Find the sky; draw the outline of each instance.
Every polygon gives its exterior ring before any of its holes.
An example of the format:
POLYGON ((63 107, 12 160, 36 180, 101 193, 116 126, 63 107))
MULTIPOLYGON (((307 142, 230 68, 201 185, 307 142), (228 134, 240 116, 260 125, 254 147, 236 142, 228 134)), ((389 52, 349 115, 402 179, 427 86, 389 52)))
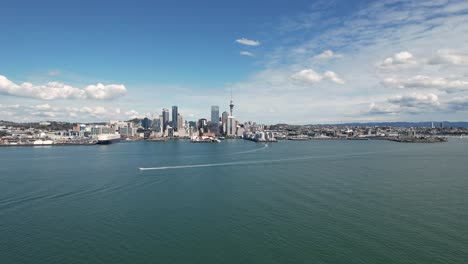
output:
POLYGON ((361 0, 293 1, 138 1, 51 1, 0 0, 1 9, 0 24, 0 120, 21 121, 37 121, 50 120, 80 122, 93 122, 158 116, 162 109, 177 105, 185 120, 209 118, 211 105, 220 105, 220 111, 228 111, 231 91, 234 103, 234 116, 241 122, 308 124, 353 122, 396 121, 468 121, 468 2, 464 0, 430 0, 424 1, 390 0, 368 1, 361 0))

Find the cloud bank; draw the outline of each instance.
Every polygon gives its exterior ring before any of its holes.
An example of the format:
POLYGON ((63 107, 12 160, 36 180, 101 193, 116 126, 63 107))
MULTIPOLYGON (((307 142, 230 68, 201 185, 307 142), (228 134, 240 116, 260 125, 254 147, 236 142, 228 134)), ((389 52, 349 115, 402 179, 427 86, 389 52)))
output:
POLYGON ((305 69, 296 73, 291 76, 292 79, 300 81, 311 84, 320 82, 323 80, 329 80, 335 83, 340 84, 344 84, 344 81, 340 78, 339 78, 337 74, 331 71, 326 71, 323 75, 319 74, 312 69, 305 69))
POLYGON ((46 100, 71 99, 83 99, 106 100, 114 99, 122 96, 126 94, 127 90, 125 86, 120 84, 119 85, 115 84, 106 85, 99 83, 95 85, 90 85, 82 89, 70 86, 60 82, 49 82, 43 85, 37 85, 27 82, 21 84, 17 84, 9 80, 6 76, 0 75, 0 94, 13 96, 46 100))

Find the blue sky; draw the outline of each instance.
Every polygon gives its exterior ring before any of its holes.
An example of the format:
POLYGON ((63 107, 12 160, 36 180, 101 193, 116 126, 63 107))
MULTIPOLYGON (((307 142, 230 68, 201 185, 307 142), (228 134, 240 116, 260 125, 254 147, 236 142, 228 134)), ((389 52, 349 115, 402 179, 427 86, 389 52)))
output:
POLYGON ((427 1, 199 1, 24 1, 4 1, 0 21, 0 120, 53 120, 92 121, 158 115, 163 107, 178 105, 181 113, 189 120, 209 116, 210 105, 220 105, 221 110, 228 110, 229 90, 233 89, 236 117, 241 121, 308 123, 356 121, 378 121, 465 120, 468 108, 468 5, 466 1, 431 0, 427 1))

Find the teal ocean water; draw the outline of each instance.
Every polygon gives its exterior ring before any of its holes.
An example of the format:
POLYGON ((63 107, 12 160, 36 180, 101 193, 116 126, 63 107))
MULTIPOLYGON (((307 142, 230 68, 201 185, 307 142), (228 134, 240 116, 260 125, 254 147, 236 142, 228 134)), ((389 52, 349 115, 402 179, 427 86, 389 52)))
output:
POLYGON ((192 144, 186 141, 150 142, 130 142, 105 146, 21 147, 0 148, 0 263, 48 263, 342 263, 468 263, 468 140, 454 139, 445 144, 409 144, 381 141, 286 141, 266 146, 247 141, 227 140, 219 144, 192 144), (157 169, 140 171, 140 167, 157 169))

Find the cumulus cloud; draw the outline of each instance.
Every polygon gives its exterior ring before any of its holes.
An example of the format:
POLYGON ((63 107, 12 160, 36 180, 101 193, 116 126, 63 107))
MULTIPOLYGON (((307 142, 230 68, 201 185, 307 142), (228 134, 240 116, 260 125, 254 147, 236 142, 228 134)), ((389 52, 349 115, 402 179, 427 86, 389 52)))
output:
POLYGON ((247 51, 242 51, 241 50, 240 55, 244 56, 248 56, 252 57, 256 56, 252 53, 247 51))
POLYGON ((125 94, 127 91, 126 87, 123 85, 115 85, 117 84, 106 85, 99 83, 96 85, 90 85, 85 88, 85 90, 87 98, 99 100, 104 100, 113 99, 121 96, 125 94))
POLYGON ((114 84, 106 85, 99 83, 96 85, 90 85, 83 89, 73 87, 60 82, 49 82, 43 85, 36 85, 26 82, 19 85, 9 80, 6 76, 0 75, 0 94, 22 97, 42 99, 45 100, 70 99, 89 99, 104 100, 113 99, 124 95, 127 91, 125 85, 118 85, 114 84))
POLYGON ((243 45, 252 46, 259 46, 260 44, 260 42, 255 40, 251 40, 246 38, 239 38, 241 39, 236 39, 236 42, 243 45))
POLYGON ((342 58, 344 56, 341 54, 337 54, 335 53, 331 50, 326 50, 321 53, 321 54, 314 56, 315 59, 322 59, 322 60, 338 58, 342 58))
POLYGON ((401 88, 433 88, 443 90, 449 92, 453 92, 468 89, 468 81, 462 80, 445 78, 441 77, 433 77, 422 75, 418 75, 413 77, 407 78, 400 78, 396 77, 392 78, 386 78, 382 81, 385 86, 401 88))
POLYGON ((344 84, 344 81, 340 78, 338 76, 335 72, 330 71, 326 71, 323 76, 324 79, 327 79, 332 81, 338 84, 344 84))
POLYGON ((343 80, 339 78, 337 74, 331 71, 327 71, 322 75, 316 72, 312 69, 305 69, 296 73, 291 76, 292 79, 308 83, 316 83, 321 81, 325 79, 325 80, 329 80, 338 84, 344 84, 343 80))
POLYGON ((410 52, 406 51, 401 51, 403 52, 396 53, 391 57, 386 58, 383 62, 381 62, 379 66, 383 68, 390 67, 400 66, 405 65, 413 65, 417 64, 416 60, 415 60, 413 55, 410 52))
POLYGON ((291 76, 292 79, 310 83, 315 83, 319 82, 323 79, 322 76, 313 70, 311 69, 305 69, 298 72, 296 73, 291 76))

